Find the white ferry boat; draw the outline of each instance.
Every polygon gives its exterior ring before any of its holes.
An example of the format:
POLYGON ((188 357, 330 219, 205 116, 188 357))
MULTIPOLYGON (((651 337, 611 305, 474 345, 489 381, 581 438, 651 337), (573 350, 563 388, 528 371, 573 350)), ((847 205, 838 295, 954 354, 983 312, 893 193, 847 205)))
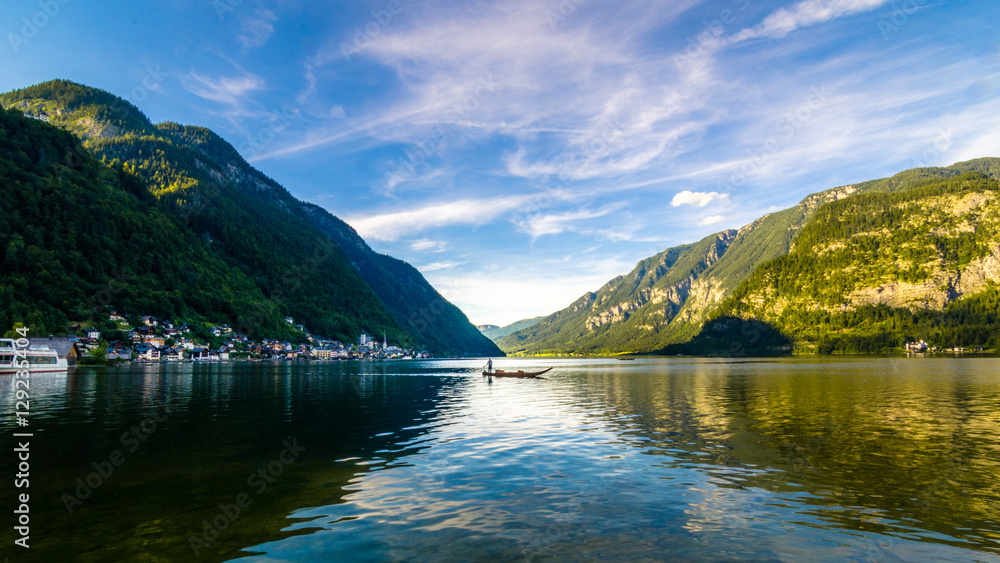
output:
POLYGON ((27 360, 28 364, 27 368, 30 373, 51 372, 65 372, 68 368, 67 359, 59 357, 57 352, 43 345, 33 345, 26 348, 17 346, 17 341, 10 339, 0 339, 0 374, 13 374, 17 371, 25 369, 22 365, 23 360, 27 360), (24 357, 15 353, 25 351, 24 357))

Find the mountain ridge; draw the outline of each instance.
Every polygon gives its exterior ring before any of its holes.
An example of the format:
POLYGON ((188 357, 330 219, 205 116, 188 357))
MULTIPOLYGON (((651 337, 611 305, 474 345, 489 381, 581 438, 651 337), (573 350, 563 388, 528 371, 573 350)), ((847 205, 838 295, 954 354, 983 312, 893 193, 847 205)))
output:
MULTIPOLYGON (((414 268, 406 274, 424 287, 428 313, 419 319, 423 324, 407 321, 413 312, 394 301, 384 288, 381 295, 365 280, 349 253, 315 224, 311 213, 281 185, 247 163, 229 143, 207 128, 167 122, 154 125, 135 105, 104 91, 60 79, 0 95, 4 107, 14 109, 74 133, 87 151, 109 166, 142 178, 155 197, 205 242, 212 253, 253 280, 272 305, 318 333, 351 341, 362 331, 387 333, 393 342, 422 345, 420 338, 431 340, 430 347, 436 354, 500 355, 500 351, 432 288, 414 268), (431 337, 436 333, 450 334, 452 340, 431 337), (471 348, 463 349, 446 342, 456 342, 471 348)), ((247 310, 232 320, 235 326, 253 327, 260 322, 258 311, 247 310)))

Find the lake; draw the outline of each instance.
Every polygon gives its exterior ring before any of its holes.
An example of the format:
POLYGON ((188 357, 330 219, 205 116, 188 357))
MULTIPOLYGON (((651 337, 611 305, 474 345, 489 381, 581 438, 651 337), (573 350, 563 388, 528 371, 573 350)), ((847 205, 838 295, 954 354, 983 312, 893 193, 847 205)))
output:
MULTIPOLYGON (((1000 358, 724 359, 499 359, 499 369, 555 367, 543 380, 486 379, 478 374, 485 360, 135 366, 32 376, 30 499, 31 550, 13 547, 15 459, 10 447, 0 460, 4 482, 0 504, 7 517, 0 556, 16 561, 326 561, 337 558, 354 561, 657 561, 1000 561, 1000 358)), ((1 434, 12 444, 14 391, 9 377, 0 380, 1 434)))

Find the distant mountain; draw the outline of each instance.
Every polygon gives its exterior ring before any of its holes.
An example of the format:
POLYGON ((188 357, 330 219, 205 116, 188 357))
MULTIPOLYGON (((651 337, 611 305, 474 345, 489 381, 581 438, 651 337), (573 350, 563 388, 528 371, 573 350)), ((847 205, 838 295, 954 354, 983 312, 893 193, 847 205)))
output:
POLYGON ((510 334, 500 340, 500 347, 508 352, 553 353, 592 353, 597 354, 656 349, 660 343, 660 332, 668 325, 661 321, 673 317, 682 306, 690 292, 691 283, 703 272, 717 262, 726 252, 736 235, 735 230, 704 238, 699 243, 672 248, 641 262, 628 275, 616 277, 595 292, 587 293, 565 309, 547 317, 529 327, 510 334))
POLYGON ((546 317, 541 316, 533 318, 521 320, 502 327, 495 325, 481 325, 476 328, 485 336, 495 342, 512 333, 532 326, 546 317))
POLYGON ((1000 159, 988 158, 961 163, 945 168, 923 168, 906 171, 889 178, 836 188, 807 197, 795 207, 767 215, 736 231, 726 231, 707 237, 698 243, 671 248, 640 263, 630 274, 613 279, 598 291, 584 295, 569 307, 545 318, 537 324, 504 337, 497 343, 508 353, 538 354, 557 353, 598 353, 607 354, 657 351, 671 345, 686 342, 698 335, 707 321, 717 316, 720 305, 763 264, 789 253, 797 236, 823 206, 868 193, 890 193, 904 191, 931 180, 952 178, 972 170, 992 177, 1000 176, 1000 159))
MULTIPOLYGON (((66 81, 57 80, 0 95, 1 104, 77 134, 86 150, 110 169, 142 179, 159 208, 167 211, 183 232, 193 234, 213 257, 249 279, 265 300, 262 307, 244 307, 219 303, 209 309, 218 316, 250 332, 273 333, 273 318, 290 316, 317 334, 352 342, 362 330, 375 334, 386 332, 390 342, 407 345, 424 345, 437 354, 482 354, 496 351, 460 313, 433 291, 413 292, 400 285, 399 291, 411 298, 402 309, 389 292, 390 281, 367 283, 359 269, 357 253, 351 248, 357 241, 333 240, 315 222, 316 210, 295 199, 280 185, 248 164, 230 144, 208 129, 169 123, 154 125, 135 106, 106 92, 66 81), (423 310, 443 313, 410 320, 414 312, 423 310)), ((178 314, 187 307, 178 304, 162 314, 178 314)), ((67 301, 60 309, 65 313, 78 304, 67 301)))

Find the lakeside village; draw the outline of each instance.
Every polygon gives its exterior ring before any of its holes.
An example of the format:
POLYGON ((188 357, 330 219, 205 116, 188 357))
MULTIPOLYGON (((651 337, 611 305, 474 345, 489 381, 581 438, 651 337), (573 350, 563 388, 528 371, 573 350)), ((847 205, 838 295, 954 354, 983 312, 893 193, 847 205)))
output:
POLYGON ((123 316, 112 310, 108 320, 119 328, 112 335, 125 337, 109 341, 99 328, 81 329, 83 336, 30 338, 31 346, 46 346, 67 360, 68 365, 107 364, 134 362, 214 362, 268 360, 370 360, 421 359, 431 357, 427 351, 390 346, 384 336, 381 343, 363 331, 356 344, 339 342, 310 334, 303 325, 296 325, 293 318, 286 316, 285 321, 304 334, 309 342, 296 345, 288 341, 266 340, 253 341, 243 334, 235 333, 229 325, 220 325, 209 328, 211 339, 207 334, 199 338, 186 323, 176 324, 149 316, 136 317, 132 324, 123 316), (210 345, 210 340, 215 340, 219 346, 210 345))
MULTIPOLYGON (((907 354, 947 353, 952 353, 961 354, 967 351, 964 347, 942 348, 928 344, 925 340, 921 340, 914 342, 907 342, 904 347, 907 354)), ((975 347, 967 350, 973 352, 984 352, 984 347, 975 347)))

